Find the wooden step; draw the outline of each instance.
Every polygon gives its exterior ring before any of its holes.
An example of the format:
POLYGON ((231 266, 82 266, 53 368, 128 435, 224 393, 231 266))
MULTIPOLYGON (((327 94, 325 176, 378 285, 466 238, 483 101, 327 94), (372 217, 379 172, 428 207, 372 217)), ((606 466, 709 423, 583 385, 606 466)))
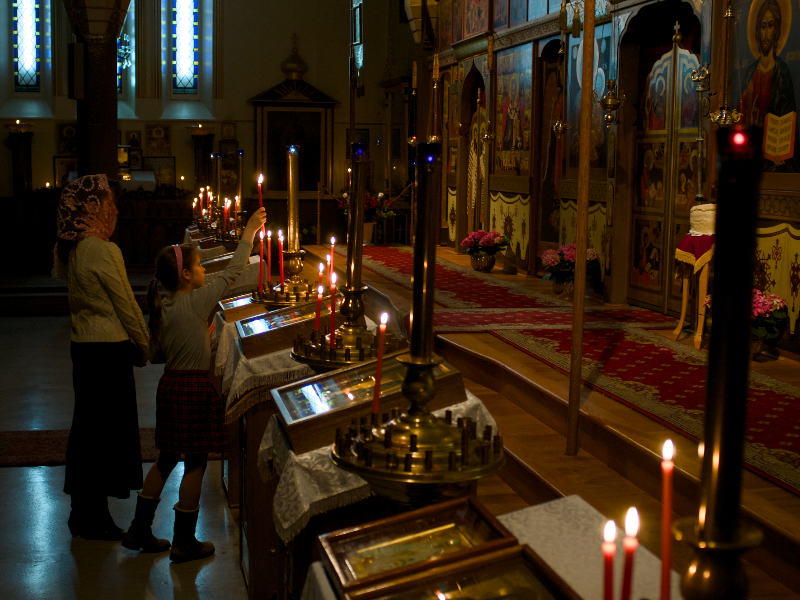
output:
MULTIPOLYGON (((582 449, 575 457, 565 455, 566 439, 508 399, 488 388, 467 380, 467 388, 480 397, 495 418, 506 443, 508 465, 500 472, 500 478, 523 499, 533 499, 532 504, 574 494, 579 495, 602 513, 622 526, 627 508, 636 505, 641 519, 639 541, 657 556, 661 554, 660 544, 661 502, 582 449)), ((750 598, 800 598, 797 594, 745 559, 744 564, 750 583, 750 598)), ((692 558, 692 550, 686 545, 674 542, 672 568, 681 574, 688 568, 692 558)), ((492 497, 483 497, 479 487, 479 498, 492 511, 496 508, 492 497)))

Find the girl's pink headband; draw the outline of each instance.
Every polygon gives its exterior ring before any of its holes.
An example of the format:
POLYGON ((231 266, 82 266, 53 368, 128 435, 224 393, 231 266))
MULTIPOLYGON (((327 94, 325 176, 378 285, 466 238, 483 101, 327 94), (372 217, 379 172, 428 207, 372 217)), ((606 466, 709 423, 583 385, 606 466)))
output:
POLYGON ((180 276, 181 277, 183 269, 183 264, 182 251, 179 245, 175 244, 177 245, 172 245, 175 252, 177 265, 177 273, 180 280, 180 276))

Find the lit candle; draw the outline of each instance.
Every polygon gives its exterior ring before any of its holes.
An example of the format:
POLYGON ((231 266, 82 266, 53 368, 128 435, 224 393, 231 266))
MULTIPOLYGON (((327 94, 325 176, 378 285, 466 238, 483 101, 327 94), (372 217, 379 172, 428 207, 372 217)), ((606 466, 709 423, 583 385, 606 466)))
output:
POLYGON ((625 529, 626 535, 623 541, 623 545, 625 553, 621 600, 630 600, 631 595, 632 583, 633 564, 634 554, 638 545, 637 535, 639 526, 639 519, 637 509, 631 506, 627 513, 625 523, 625 529))
POLYGON ((281 230, 278 230, 279 252, 279 258, 280 280, 280 284, 282 288, 284 285, 284 266, 283 245, 284 239, 281 230))
POLYGON ((333 349, 335 348, 335 323, 336 301, 336 274, 334 273, 331 277, 331 316, 330 341, 330 348, 333 349))
POLYGON ((322 299, 323 299, 324 287, 321 285, 319 285, 317 291, 318 293, 316 311, 315 326, 315 330, 319 331, 322 299))
POLYGON ((227 198, 224 200, 223 207, 223 222, 225 227, 227 227, 228 223, 228 218, 230 202, 227 198))
MULTIPOLYGON (((238 222, 239 202, 239 195, 235 196, 234 205, 234 230, 238 232, 238 222)), ((262 227, 262 232, 263 230, 263 225, 262 227)))
POLYGON ((46 188, 49 189, 50 185, 50 183, 48 182, 46 182, 46 188))
POLYGON ((184 176, 181 176, 181 191, 183 191, 184 181, 184 176))
POLYGON ((329 253, 326 257, 327 273, 328 283, 327 281, 329 287, 330 286, 331 280, 331 256, 329 253))
MULTIPOLYGON (((268 242, 267 247, 267 275, 268 281, 271 287, 271 230, 267 230, 267 238, 268 242)), ((263 238, 263 231, 264 229, 262 225, 261 233, 263 238)))
POLYGON ((259 282, 258 289, 259 295, 263 290, 263 262, 264 246, 263 242, 264 238, 264 234, 263 230, 259 232, 260 240, 260 252, 259 275, 259 282))
POLYGON ((330 264, 330 269, 332 275, 334 272, 334 255, 335 237, 331 237, 331 243, 330 264))
POLYGON ((375 380, 375 385, 373 394, 372 411, 373 415, 377 415, 379 410, 379 402, 381 382, 383 356, 386 325, 388 321, 388 313, 382 313, 380 319, 377 353, 377 362, 375 380))
POLYGON ((613 566, 616 549, 615 539, 616 535, 616 526, 614 521, 608 521, 604 530, 604 542, 602 545, 602 550, 604 557, 604 600, 613 600, 613 581, 614 573, 613 566))
POLYGON ((674 464, 673 460, 674 448, 672 440, 667 440, 663 445, 661 466, 662 470, 662 520, 661 543, 661 600, 670 600, 671 568, 671 546, 672 538, 671 534, 673 477, 674 464))
POLYGON ((322 286, 323 273, 324 267, 323 263, 319 263, 319 277, 318 286, 322 286))
POLYGON ((263 206, 262 191, 263 175, 264 174, 260 174, 258 180, 259 202, 260 209, 263 206))
POLYGON ((16 121, 17 126, 19 124, 20 122, 20 121, 18 118, 16 121))
MULTIPOLYGON (((192 207, 193 207, 192 213, 193 211, 193 217, 197 218, 197 208, 196 210, 197 204, 197 198, 194 198, 192 207)), ((48 186, 49 188, 49 183, 48 186)))

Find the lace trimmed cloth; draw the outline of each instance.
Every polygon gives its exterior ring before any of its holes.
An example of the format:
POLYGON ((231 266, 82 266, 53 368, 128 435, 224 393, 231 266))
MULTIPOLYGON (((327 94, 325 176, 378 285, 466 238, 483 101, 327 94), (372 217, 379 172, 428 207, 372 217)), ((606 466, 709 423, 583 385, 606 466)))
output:
POLYGON ((222 394, 226 397, 226 424, 232 424, 248 410, 259 403, 271 400, 270 390, 274 387, 315 375, 314 371, 308 366, 290 359, 290 348, 250 359, 244 356, 239 342, 232 344, 227 357, 222 380, 222 394), (255 390, 258 393, 249 393, 255 390))
POLYGON ((714 253, 716 205, 712 204, 696 205, 690 211, 690 231, 681 241, 675 251, 676 260, 694 266, 694 273, 696 273, 712 259, 714 253))
MULTIPOLYGON (((267 481, 273 477, 273 471, 280 477, 273 502, 276 532, 286 544, 303 530, 313 516, 366 499, 372 495, 369 485, 360 477, 337 467, 330 460, 330 445, 298 455, 293 452, 276 415, 272 415, 259 448, 257 466, 262 478, 267 481)), ((451 410, 453 418, 468 417, 477 422, 477 430, 481 431, 489 424, 496 430, 496 422, 478 397, 466 390, 466 401, 432 412, 443 419, 446 410, 451 410)))

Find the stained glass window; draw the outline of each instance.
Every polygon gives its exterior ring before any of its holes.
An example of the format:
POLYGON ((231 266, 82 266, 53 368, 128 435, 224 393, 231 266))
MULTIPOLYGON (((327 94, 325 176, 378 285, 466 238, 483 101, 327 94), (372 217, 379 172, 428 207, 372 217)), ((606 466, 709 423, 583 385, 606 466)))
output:
POLYGON ((15 92, 40 92, 40 0, 13 0, 13 39, 15 92))
POLYGON ((197 94, 199 64, 199 26, 198 22, 199 10, 199 0, 172 0, 172 65, 173 93, 186 94, 197 94))

